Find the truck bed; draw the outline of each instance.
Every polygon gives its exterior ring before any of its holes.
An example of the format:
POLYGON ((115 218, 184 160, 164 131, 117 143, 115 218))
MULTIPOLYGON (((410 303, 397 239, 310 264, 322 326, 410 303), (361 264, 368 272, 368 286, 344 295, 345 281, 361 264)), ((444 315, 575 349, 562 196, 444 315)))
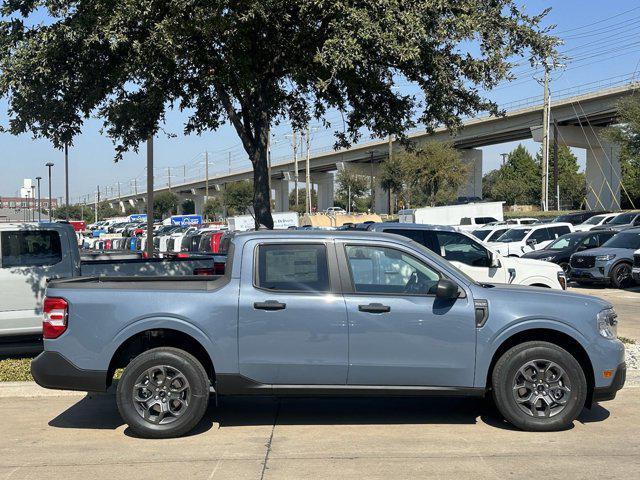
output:
POLYGON ((48 282, 48 288, 73 289, 91 289, 146 290, 167 290, 171 291, 182 290, 192 290, 209 291, 214 290, 220 287, 224 280, 224 275, 186 275, 177 277, 167 276, 96 276, 80 277, 65 279, 53 279, 48 282))

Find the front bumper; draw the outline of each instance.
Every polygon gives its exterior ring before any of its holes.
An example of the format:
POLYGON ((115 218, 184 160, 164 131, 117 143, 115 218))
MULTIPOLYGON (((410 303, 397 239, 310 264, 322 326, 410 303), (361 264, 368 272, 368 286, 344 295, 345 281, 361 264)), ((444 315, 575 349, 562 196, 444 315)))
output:
POLYGON ((613 400, 616 396, 617 391, 623 388, 626 378, 626 364, 624 362, 617 367, 613 380, 609 386, 605 387, 598 387, 594 388, 593 397, 593 402, 599 402, 613 400))
POLYGON ((610 278, 608 275, 608 267, 600 266, 596 265, 595 267, 585 269, 577 268, 572 267, 569 274, 570 276, 570 280, 574 280, 583 282, 598 283, 606 284, 610 283, 610 278))
POLYGON ((107 371, 82 370, 71 362, 60 353, 53 351, 44 351, 31 362, 31 373, 37 384, 45 388, 53 389, 104 392, 107 387, 107 371))

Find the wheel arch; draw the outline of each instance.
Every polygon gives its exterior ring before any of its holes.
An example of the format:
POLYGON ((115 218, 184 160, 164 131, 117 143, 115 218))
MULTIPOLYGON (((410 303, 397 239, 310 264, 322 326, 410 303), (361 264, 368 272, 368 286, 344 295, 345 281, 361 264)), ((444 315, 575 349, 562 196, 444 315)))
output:
POLYGON ((533 328, 520 331, 513 334, 504 340, 494 352, 486 374, 486 388, 491 390, 492 384, 492 373, 499 358, 508 350, 517 345, 530 341, 542 341, 554 344, 566 350, 577 360, 584 372, 587 382, 587 395, 586 406, 590 407, 592 401, 595 384, 594 369, 591 361, 585 349, 580 342, 570 335, 561 331, 548 328, 533 328))
POLYGON ((161 347, 172 347, 181 349, 193 355, 203 366, 212 384, 215 382, 215 368, 210 354, 201 341, 190 334, 178 329, 162 327, 164 328, 149 328, 133 333, 125 339, 119 342, 118 346, 111 356, 107 374, 107 387, 111 384, 116 370, 127 366, 133 358, 150 349, 161 347))

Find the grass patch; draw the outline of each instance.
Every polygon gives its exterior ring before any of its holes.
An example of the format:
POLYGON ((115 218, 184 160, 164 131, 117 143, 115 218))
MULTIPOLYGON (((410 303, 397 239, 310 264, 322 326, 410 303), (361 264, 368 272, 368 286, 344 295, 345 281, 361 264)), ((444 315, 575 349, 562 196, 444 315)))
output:
POLYGON ((31 357, 26 358, 12 358, 0 359, 0 382, 29 381, 33 380, 30 371, 31 357))
POLYGON ((622 336, 619 336, 618 338, 622 343, 631 345, 636 344, 636 340, 634 340, 634 339, 622 336))

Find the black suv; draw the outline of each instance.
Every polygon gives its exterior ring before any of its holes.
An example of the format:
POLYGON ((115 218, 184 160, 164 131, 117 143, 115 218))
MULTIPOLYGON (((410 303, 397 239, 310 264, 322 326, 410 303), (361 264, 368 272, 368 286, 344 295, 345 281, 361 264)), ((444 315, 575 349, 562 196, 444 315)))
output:
POLYGON ((573 253, 599 247, 617 233, 613 231, 588 231, 584 232, 575 232, 563 235, 548 245, 543 249, 529 252, 523 255, 523 258, 528 258, 551 262, 559 265, 564 271, 567 276, 569 276, 570 270, 570 258, 573 253))
POLYGON ((607 213, 611 213, 607 211, 582 211, 580 212, 572 213, 560 215, 554 218, 551 222, 563 222, 570 223, 575 226, 584 222, 593 216, 607 213))

